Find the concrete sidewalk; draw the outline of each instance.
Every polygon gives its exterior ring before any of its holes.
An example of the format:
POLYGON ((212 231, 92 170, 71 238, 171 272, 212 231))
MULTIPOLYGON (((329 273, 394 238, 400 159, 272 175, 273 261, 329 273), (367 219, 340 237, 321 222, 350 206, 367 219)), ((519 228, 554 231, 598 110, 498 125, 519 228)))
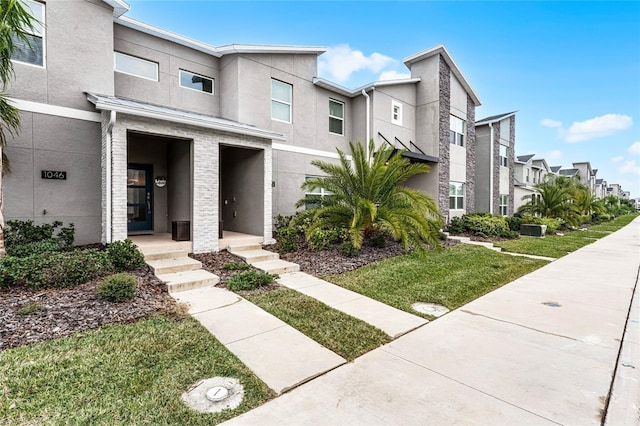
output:
POLYGON ((629 319, 630 305, 637 282, 640 265, 640 217, 619 231, 541 268, 406 335, 228 422, 236 424, 601 424, 611 387, 613 391, 607 415, 608 425, 618 421, 638 423, 638 374, 640 370, 637 359, 637 312, 629 319), (619 381, 612 382, 614 372, 619 381))

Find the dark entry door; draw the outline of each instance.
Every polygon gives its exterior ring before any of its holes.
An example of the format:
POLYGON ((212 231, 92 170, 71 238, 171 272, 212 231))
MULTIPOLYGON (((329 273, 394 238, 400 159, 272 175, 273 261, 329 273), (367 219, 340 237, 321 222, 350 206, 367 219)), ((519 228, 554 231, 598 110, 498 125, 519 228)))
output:
POLYGON ((127 211, 128 231, 149 231, 153 230, 153 222, 152 213, 153 209, 152 190, 152 165, 129 164, 127 172, 127 211))

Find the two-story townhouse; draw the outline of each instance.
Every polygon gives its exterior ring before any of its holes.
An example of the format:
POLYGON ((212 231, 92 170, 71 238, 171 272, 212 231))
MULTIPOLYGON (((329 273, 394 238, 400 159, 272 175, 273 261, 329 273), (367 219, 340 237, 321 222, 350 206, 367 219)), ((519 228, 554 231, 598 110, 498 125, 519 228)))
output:
POLYGON ((595 195, 595 183, 596 179, 597 169, 593 169, 589 161, 584 162, 573 162, 573 168, 579 170, 579 174, 580 182, 587 187, 592 194, 595 195))
POLYGON ((550 173, 550 169, 545 159, 534 159, 535 154, 528 154, 530 155, 517 156, 514 162, 515 171, 514 192, 514 212, 527 202, 528 198, 523 200, 524 196, 532 196, 539 193, 534 186, 545 180, 546 176, 550 173))
POLYGON ((599 199, 601 199, 605 198, 607 194, 606 190, 608 185, 605 179, 596 179, 595 192, 595 197, 599 199))
POLYGON ((515 111, 484 118, 476 122, 476 157, 475 210, 481 212, 489 212, 506 216, 514 214, 515 182, 515 111))
POLYGON ((264 242, 272 241, 272 215, 294 213, 294 203, 305 195, 300 188, 305 179, 319 172, 310 164, 313 159, 337 160, 336 147, 347 151, 349 141, 370 139, 408 149, 405 157, 432 165, 432 172, 410 182, 438 199, 442 212, 461 211, 473 210, 475 158, 475 107, 481 102, 444 47, 439 46, 406 59, 412 78, 393 82, 379 82, 351 91, 317 78, 317 57, 326 49, 317 47, 231 45, 214 47, 123 16, 129 7, 119 0, 27 2, 46 25, 39 36, 40 54, 15 57, 16 79, 9 92, 21 112, 23 130, 6 148, 14 171, 5 181, 5 215, 7 219, 30 219, 39 223, 57 220, 76 223, 76 243, 111 242, 138 233, 167 233, 176 224, 187 224, 193 252, 214 251, 225 247, 220 241, 228 231, 260 236, 264 242))

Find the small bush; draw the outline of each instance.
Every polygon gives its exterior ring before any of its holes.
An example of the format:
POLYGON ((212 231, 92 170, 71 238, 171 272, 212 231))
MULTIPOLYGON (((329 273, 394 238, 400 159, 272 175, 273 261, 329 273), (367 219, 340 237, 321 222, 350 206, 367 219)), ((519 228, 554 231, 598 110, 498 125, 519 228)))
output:
POLYGON ((546 233, 547 235, 551 234, 555 234, 555 233, 562 224, 558 219, 548 218, 543 218, 535 216, 529 215, 522 215, 522 224, 530 224, 545 225, 547 226, 546 233))
POLYGON ((300 239, 298 232, 292 227, 285 227, 279 228, 276 232, 276 238, 278 242, 278 251, 282 254, 296 251, 299 247, 299 243, 300 239))
POLYGON ((308 236, 307 240, 310 248, 316 251, 327 250, 332 249, 334 243, 338 243, 342 241, 342 235, 340 229, 336 228, 325 230, 317 230, 308 236))
POLYGON ((289 227, 289 226, 291 222, 294 217, 293 215, 286 216, 284 215, 278 215, 274 217, 273 222, 274 228, 276 232, 280 229, 289 227))
POLYGON ((462 220, 460 217, 452 217, 449 224, 448 229, 451 234, 459 234, 464 232, 464 228, 462 220))
POLYGON ((16 314, 22 316, 37 314, 37 313, 42 312, 46 310, 43 305, 36 302, 27 302, 19 306, 21 307, 16 310, 16 314))
POLYGON ((371 237, 370 240, 372 246, 378 248, 385 248, 387 244, 386 238, 384 234, 382 233, 377 233, 371 237))
POLYGON ((251 267, 248 263, 242 262, 229 262, 224 264, 222 268, 225 270, 246 270, 251 268, 251 267))
POLYGON ((5 245, 8 251, 15 247, 28 245, 45 241, 57 240, 61 249, 69 248, 73 246, 75 230, 73 222, 66 227, 62 227, 63 223, 59 221, 55 221, 50 224, 35 225, 32 220, 22 221, 16 220, 14 221, 8 221, 4 230, 5 245))
POLYGON ((123 241, 116 241, 112 243, 107 247, 106 252, 114 267, 117 272, 130 271, 143 266, 145 264, 143 255, 130 239, 127 239, 123 241))
POLYGON ((512 217, 506 216, 508 217, 504 217, 510 230, 513 231, 518 231, 520 230, 520 226, 522 222, 522 218, 514 216, 512 217))
POLYGON ((134 275, 127 273, 118 273, 105 278, 97 285, 97 293, 108 301, 117 303, 130 300, 135 296, 136 282, 136 278, 134 275))
POLYGON ((352 241, 349 240, 342 242, 340 252, 346 257, 353 257, 357 255, 359 251, 353 244, 352 241))
POLYGON ((227 282, 230 288, 235 291, 246 290, 252 290, 259 287, 273 283, 275 279, 280 277, 276 274, 263 273, 253 270, 251 271, 239 272, 232 275, 227 282))
POLYGON ((516 239, 520 237, 520 235, 518 231, 508 230, 508 231, 501 233, 500 236, 501 237, 503 238, 516 239))
POLYGON ((462 217, 463 227, 465 231, 470 233, 473 235, 478 235, 482 234, 486 236, 485 238, 490 237, 498 236, 509 230, 507 223, 503 217, 496 217, 479 214, 475 214, 471 215, 465 215, 462 217))
POLYGON ((50 239, 19 245, 14 245, 7 247, 7 256, 26 257, 33 255, 39 255, 50 252, 59 252, 62 248, 61 241, 58 239, 50 239))

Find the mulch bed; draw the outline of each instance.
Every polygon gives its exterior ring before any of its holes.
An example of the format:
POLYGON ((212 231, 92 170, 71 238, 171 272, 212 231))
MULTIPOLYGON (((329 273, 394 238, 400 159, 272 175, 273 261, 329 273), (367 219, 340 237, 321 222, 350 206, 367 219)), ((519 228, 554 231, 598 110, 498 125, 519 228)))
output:
POLYGON ((98 328, 107 324, 133 322, 150 316, 155 313, 177 314, 180 310, 174 299, 170 297, 166 290, 166 286, 155 277, 147 266, 132 272, 137 278, 137 286, 134 299, 120 303, 109 302, 97 295, 96 289, 99 279, 72 288, 36 290, 23 287, 0 290, 0 351, 31 343, 67 336, 79 331, 98 328))

